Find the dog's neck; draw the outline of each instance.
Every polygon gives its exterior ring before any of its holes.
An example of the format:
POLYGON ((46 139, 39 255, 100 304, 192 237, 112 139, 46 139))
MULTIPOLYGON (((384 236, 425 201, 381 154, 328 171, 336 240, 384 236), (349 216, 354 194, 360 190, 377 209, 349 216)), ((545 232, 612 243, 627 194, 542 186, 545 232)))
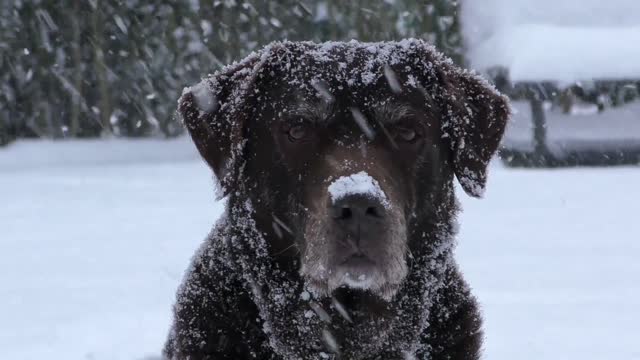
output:
POLYGON ((270 329, 271 346, 283 357, 304 358, 314 357, 320 351, 327 348, 327 335, 343 341, 339 344, 342 355, 351 358, 367 358, 389 353, 388 358, 400 357, 400 353, 415 349, 420 331, 428 326, 427 318, 435 297, 443 284, 437 281, 453 265, 452 256, 454 226, 449 220, 454 216, 444 216, 444 212, 455 211, 454 201, 445 203, 443 208, 429 219, 414 216, 414 225, 429 229, 429 233, 410 233, 409 241, 413 243, 408 275, 403 286, 391 302, 384 302, 367 293, 345 289, 335 292, 333 297, 317 298, 306 296, 304 280, 299 273, 297 257, 285 256, 274 256, 269 248, 270 241, 281 240, 272 225, 272 211, 255 202, 239 202, 232 198, 229 202, 229 222, 233 236, 229 245, 235 262, 256 304, 265 327, 270 329), (354 318, 346 320, 331 301, 338 301, 354 318), (298 343, 292 339, 314 339, 306 343, 298 343))

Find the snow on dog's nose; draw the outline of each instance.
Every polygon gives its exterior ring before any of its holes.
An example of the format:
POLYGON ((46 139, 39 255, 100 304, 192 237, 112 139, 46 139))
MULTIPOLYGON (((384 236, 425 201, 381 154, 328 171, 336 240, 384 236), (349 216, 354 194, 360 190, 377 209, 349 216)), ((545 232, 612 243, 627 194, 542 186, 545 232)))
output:
POLYGON ((328 188, 332 203, 334 205, 344 198, 350 195, 359 195, 379 201, 386 209, 390 208, 390 204, 385 193, 380 187, 378 181, 373 178, 365 171, 354 174, 340 177, 331 183, 328 188))
POLYGON ((367 245, 362 243, 377 238, 380 230, 386 225, 385 221, 390 205, 386 195, 380 187, 378 182, 363 171, 356 174, 341 177, 329 185, 328 189, 331 199, 331 203, 329 207, 329 214, 334 221, 334 225, 346 244, 350 245, 350 251, 356 256, 361 256, 367 245))

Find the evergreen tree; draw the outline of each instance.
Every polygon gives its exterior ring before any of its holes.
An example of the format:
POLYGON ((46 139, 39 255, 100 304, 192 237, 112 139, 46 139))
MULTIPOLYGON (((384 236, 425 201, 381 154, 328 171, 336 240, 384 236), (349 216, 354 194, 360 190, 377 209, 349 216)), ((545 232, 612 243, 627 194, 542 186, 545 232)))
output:
POLYGON ((174 136, 183 132, 175 113, 176 101, 184 86, 196 82, 202 77, 274 40, 310 40, 317 41, 357 39, 363 41, 395 40, 407 37, 418 37, 431 41, 457 61, 461 60, 461 44, 456 16, 457 2, 453 0, 352 0, 287 0, 277 1, 255 0, 174 0, 163 2, 148 0, 57 0, 0 1, 0 145, 19 137, 62 138, 112 136, 174 136))

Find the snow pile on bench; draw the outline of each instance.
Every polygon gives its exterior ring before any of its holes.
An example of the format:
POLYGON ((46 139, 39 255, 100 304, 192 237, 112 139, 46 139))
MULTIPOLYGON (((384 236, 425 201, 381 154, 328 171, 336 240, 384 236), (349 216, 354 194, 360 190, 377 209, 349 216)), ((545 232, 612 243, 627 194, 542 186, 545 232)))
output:
POLYGON ((509 70, 510 79, 517 82, 530 81, 555 81, 567 83, 592 79, 620 80, 631 78, 640 78, 640 47, 633 44, 640 40, 640 26, 624 28, 568 27, 530 24, 518 26, 509 31, 496 34, 475 48, 471 55, 474 68, 485 69, 495 66, 502 66, 509 70))
POLYGON ((610 3, 597 0, 491 0, 481 1, 465 0, 462 7, 462 28, 469 51, 468 56, 473 67, 481 71, 500 66, 507 68, 511 81, 555 81, 561 83, 569 83, 594 79, 603 80, 635 79, 640 78, 640 47, 635 45, 640 37, 640 0, 618 0, 610 3))

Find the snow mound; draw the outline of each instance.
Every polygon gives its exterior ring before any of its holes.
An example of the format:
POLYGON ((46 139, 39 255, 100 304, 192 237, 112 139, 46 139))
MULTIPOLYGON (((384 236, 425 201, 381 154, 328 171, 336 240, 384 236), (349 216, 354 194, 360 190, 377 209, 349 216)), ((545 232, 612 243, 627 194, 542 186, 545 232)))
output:
POLYGON ((474 67, 481 69, 486 69, 496 66, 502 66, 508 69, 511 81, 558 81, 564 83, 570 83, 582 80, 597 79, 616 80, 632 78, 640 78, 640 47, 630 45, 640 39, 640 26, 624 28, 570 27, 531 24, 515 27, 511 31, 497 33, 470 52, 474 67))
POLYGON ((361 171, 361 172, 347 176, 343 176, 334 181, 329 185, 328 190, 332 200, 332 204, 347 196, 358 194, 365 195, 379 200, 385 208, 389 208, 390 205, 385 193, 380 187, 378 181, 373 178, 365 171, 361 171))
POLYGON ((487 0, 483 1, 463 1, 461 11, 463 37, 469 50, 468 57, 473 67, 482 71, 499 66, 507 68, 513 81, 557 81, 561 83, 570 83, 592 79, 615 80, 640 77, 640 48, 634 45, 640 37, 640 3, 636 0, 618 0, 611 2, 596 0, 487 0))

